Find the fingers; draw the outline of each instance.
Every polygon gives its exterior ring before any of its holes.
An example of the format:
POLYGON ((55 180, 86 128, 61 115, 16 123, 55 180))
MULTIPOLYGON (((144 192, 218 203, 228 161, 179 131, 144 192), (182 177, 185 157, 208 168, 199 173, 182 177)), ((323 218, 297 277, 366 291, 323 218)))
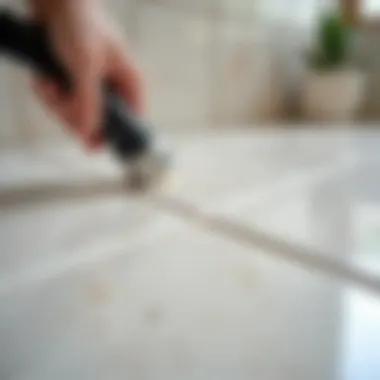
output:
POLYGON ((35 91, 49 109, 62 120, 68 124, 69 129, 75 132, 83 143, 88 147, 92 147, 94 143, 100 141, 99 125, 102 117, 101 90, 101 77, 105 69, 102 63, 106 58, 104 53, 107 49, 107 41, 104 37, 102 12, 95 6, 93 1, 75 1, 54 2, 43 0, 29 0, 32 17, 46 23, 47 29, 56 54, 68 72, 74 86, 69 93, 62 92, 53 82, 40 78, 35 81, 34 86, 35 91))
POLYGON ((90 144, 94 134, 96 134, 99 129, 100 122, 102 114, 101 109, 101 84, 100 73, 95 70, 86 70, 81 68, 75 72, 74 69, 74 81, 75 85, 73 99, 72 98, 73 103, 75 118, 76 119, 75 123, 78 129, 79 134, 86 143, 86 144, 90 144))
MULTIPOLYGON (((54 82, 48 79, 39 77, 32 80, 32 87, 34 91, 44 104, 48 110, 66 124, 68 130, 77 136, 82 137, 80 133, 80 128, 77 123, 77 117, 72 98, 69 97, 61 92, 59 86, 54 82)), ((85 140, 81 139, 85 144, 87 148, 96 149, 102 146, 103 140, 101 134, 97 132, 93 132, 89 138, 85 140)))
POLYGON ((101 130, 101 122, 103 117, 102 86, 104 76, 113 83, 120 94, 136 113, 141 114, 145 112, 145 101, 141 74, 120 43, 120 48, 114 49, 106 54, 101 54, 97 51, 93 52, 91 48, 83 48, 79 54, 69 60, 65 59, 73 80, 74 88, 69 94, 61 92, 54 82, 39 78, 36 82, 34 87, 36 92, 50 110, 67 123, 70 129, 76 133, 88 148, 95 148, 102 145, 103 140, 101 130))
POLYGON ((122 47, 118 47, 114 53, 112 59, 109 76, 111 81, 116 88, 120 95, 132 108, 137 114, 141 114, 145 113, 146 107, 145 100, 144 87, 141 74, 137 67, 122 47))

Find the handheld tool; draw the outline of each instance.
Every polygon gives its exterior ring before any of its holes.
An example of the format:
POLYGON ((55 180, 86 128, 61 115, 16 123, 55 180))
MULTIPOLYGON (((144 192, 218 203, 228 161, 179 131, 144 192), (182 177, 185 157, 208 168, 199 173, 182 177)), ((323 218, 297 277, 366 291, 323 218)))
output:
MULTIPOLYGON (((104 117, 102 131, 113 152, 126 168, 126 179, 131 187, 142 189, 146 189, 158 184, 166 173, 169 157, 165 152, 158 149, 150 127, 142 120, 137 117, 124 101, 118 96, 111 83, 104 83, 104 117)), ((68 74, 54 53, 47 33, 43 26, 5 10, 0 12, 0 53, 16 59, 21 63, 28 66, 41 75, 47 76, 57 81, 64 91, 70 91, 73 84, 68 74)))

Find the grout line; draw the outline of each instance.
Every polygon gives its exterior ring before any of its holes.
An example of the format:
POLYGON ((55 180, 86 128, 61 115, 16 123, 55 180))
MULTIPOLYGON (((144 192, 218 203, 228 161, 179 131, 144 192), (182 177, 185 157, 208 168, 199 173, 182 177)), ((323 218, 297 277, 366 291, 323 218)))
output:
MULTIPOLYGON (((172 212, 188 221, 200 221, 199 226, 214 229, 225 237, 244 244, 248 242, 250 246, 261 247, 270 254, 274 254, 288 260, 295 261, 308 268, 312 268, 349 280, 366 287, 380 294, 380 279, 371 276, 351 266, 329 258, 325 253, 315 251, 282 241, 254 229, 239 225, 224 219, 218 219, 206 212, 198 210, 194 213, 195 206, 179 200, 168 198, 164 198, 160 201, 171 206, 165 210, 172 212), (192 210, 192 213, 183 213, 183 210, 192 210)), ((56 277, 81 265, 110 257, 110 250, 108 246, 90 251, 73 259, 50 262, 44 265, 2 278, 0 282, 0 293, 4 291, 36 281, 56 277)), ((318 171, 323 179, 326 175, 326 168, 323 172, 319 169, 312 173, 308 172, 301 175, 289 185, 288 181, 282 181, 282 187, 275 184, 270 185, 271 189, 276 189, 268 198, 266 194, 268 187, 264 186, 255 200, 265 197, 269 202, 272 197, 284 192, 284 187, 289 191, 298 186, 309 186, 307 179, 315 181, 314 177, 318 171)), ((34 196, 43 194, 43 200, 47 201, 49 196, 55 198, 57 194, 73 196, 81 187, 73 187, 71 183, 66 186, 58 185, 44 191, 44 187, 35 189, 34 196)), ((90 195, 97 196, 104 192, 108 194, 118 189, 114 181, 101 184, 97 182, 78 192, 86 198, 90 195), (96 185, 100 188, 98 194, 96 185)), ((174 223, 170 224, 163 228, 159 228, 148 240, 162 238, 173 232, 174 223)), ((14 200, 20 201, 22 193, 33 198, 30 193, 31 189, 24 189, 18 195, 13 189, 8 195, 14 200)), ((137 247, 147 240, 147 231, 143 231, 132 244, 137 247)), ((347 162, 330 170, 330 174, 347 167, 347 162)), ((122 242, 119 247, 117 243, 115 256, 122 255, 122 242)), ((227 203, 227 207, 218 207, 228 213, 233 203, 227 203)), ((7 204, 10 198, 5 197, 7 204)), ((5 195, 0 193, 0 199, 5 195)), ((121 189, 119 194, 124 194, 121 189)), ((219 205, 224 203, 219 201, 219 205)), ((246 205, 241 203, 242 207, 246 205)))
POLYGON ((8 275, 0 275, 0 296, 12 292, 16 291, 35 283, 51 280, 69 272, 82 266, 99 262, 105 260, 113 259, 124 255, 128 252, 132 252, 136 250, 141 250, 160 239, 161 239, 175 232, 180 228, 184 226, 177 221, 171 220, 164 224, 159 220, 150 227, 138 233, 134 233, 132 238, 128 241, 128 248, 125 247, 125 237, 112 241, 106 240, 101 244, 97 243, 96 246, 91 247, 82 254, 82 250, 78 248, 81 254, 61 260, 57 259, 46 261, 41 265, 37 265, 8 275))
POLYGON ((108 195, 125 195, 125 191, 120 180, 109 178, 111 179, 96 179, 96 181, 85 181, 73 180, 70 182, 63 182, 47 183, 29 186, 22 185, 17 187, 13 186, 8 186, 0 190, 0 208, 19 207, 26 204, 54 202, 81 199, 86 199, 108 195))
MULTIPOLYGON (((109 195, 126 195, 126 192, 122 185, 122 181, 112 178, 95 178, 83 180, 74 179, 70 182, 65 181, 50 183, 35 184, 30 186, 24 184, 16 186, 8 185, 0 189, 0 207, 5 208, 20 206, 36 202, 48 202, 79 199, 104 196, 109 195)), ((234 213, 234 211, 251 206, 256 203, 265 201, 270 202, 277 196, 286 192, 293 192, 302 190, 303 187, 308 187, 346 168, 350 164, 346 162, 327 170, 326 166, 322 166, 312 171, 304 171, 290 180, 285 178, 264 185, 259 188, 252 191, 252 185, 245 189, 245 193, 240 193, 231 200, 231 197, 219 199, 211 204, 206 211, 213 213, 234 213)))
POLYGON ((346 281, 350 281, 380 296, 380 278, 367 272, 335 259, 324 252, 294 244, 265 233, 256 228, 252 228, 221 218, 213 217, 205 214, 193 205, 185 203, 181 200, 157 198, 158 202, 156 206, 164 211, 181 217, 188 222, 191 222, 199 228, 213 231, 217 233, 220 237, 229 239, 239 245, 257 249, 258 248, 262 249, 265 253, 287 261, 297 263, 307 269, 317 270, 322 274, 328 274, 346 281))
POLYGON ((252 193, 252 187, 246 189, 244 193, 231 197, 222 201, 223 207, 221 211, 216 210, 217 205, 211 206, 210 212, 214 211, 215 212, 225 214, 232 216, 236 213, 240 213, 242 209, 259 204, 260 209, 268 203, 273 204, 274 200, 278 201, 279 196, 285 197, 291 194, 305 190, 350 168, 357 163, 355 159, 346 158, 336 165, 330 168, 324 165, 312 170, 302 170, 298 175, 293 175, 290 180, 285 178, 278 182, 263 185, 256 189, 252 193))
MULTIPOLYGON (((92 249, 78 255, 60 260, 55 259, 47 262, 30 267, 26 270, 20 270, 4 276, 0 276, 0 294, 2 294, 23 287, 27 286, 36 281, 45 281, 64 274, 82 265, 96 262, 100 260, 107 259, 119 256, 126 252, 123 248, 123 243, 119 242, 111 246, 111 248, 109 243, 103 247, 98 245, 92 249)), ((62 197, 70 200, 93 197, 98 197, 102 195, 115 194, 125 195, 125 193, 116 181, 89 183, 73 183, 24 187, 17 189, 13 188, 0 190, 0 205, 9 207, 22 206, 23 204, 38 201, 46 203, 47 202, 56 200, 62 197)), ((138 248, 156 239, 162 239, 176 231, 176 227, 175 223, 170 223, 163 226, 154 225, 138 234, 138 237, 134 236, 128 246, 128 250, 132 247, 138 248)), ((223 206, 223 199, 219 202, 215 202, 214 207, 218 203, 223 206)), ((125 236, 122 241, 125 243, 125 236)))
MULTIPOLYGON (((265 253, 287 261, 297 263, 307 269, 317 270, 323 274, 328 274, 346 281, 350 281, 380 296, 380 278, 365 271, 329 257, 326 253, 311 249, 276 238, 257 229, 236 223, 225 219, 207 215, 192 204, 171 198, 156 198, 153 206, 183 219, 187 222, 192 223, 202 230, 207 229, 215 232, 222 238, 227 238, 239 245, 247 246, 249 248, 262 249, 265 253)), ((25 270, 9 276, 1 276, 0 281, 0 295, 22 288, 36 282, 50 280, 81 266, 124 255, 127 250, 123 247, 126 240, 120 239, 110 247, 108 240, 104 246, 88 249, 84 255, 76 256, 67 260, 54 260, 32 269, 25 270)), ((128 251, 135 249, 141 249, 175 232, 181 225, 173 221, 166 224, 155 225, 149 230, 141 231, 136 238, 128 245, 128 251)))

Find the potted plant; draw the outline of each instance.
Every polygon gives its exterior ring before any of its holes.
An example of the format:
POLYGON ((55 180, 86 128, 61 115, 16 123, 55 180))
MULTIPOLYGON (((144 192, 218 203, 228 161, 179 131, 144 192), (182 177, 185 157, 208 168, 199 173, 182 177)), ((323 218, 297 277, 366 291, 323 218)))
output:
POLYGON ((307 72, 304 84, 302 98, 305 115, 309 120, 322 121, 349 121, 354 117, 363 97, 364 83, 364 78, 362 73, 351 64, 351 51, 353 32, 344 22, 339 12, 331 11, 323 14, 319 21, 317 28, 316 40, 313 48, 311 52, 308 56, 308 63, 307 72))

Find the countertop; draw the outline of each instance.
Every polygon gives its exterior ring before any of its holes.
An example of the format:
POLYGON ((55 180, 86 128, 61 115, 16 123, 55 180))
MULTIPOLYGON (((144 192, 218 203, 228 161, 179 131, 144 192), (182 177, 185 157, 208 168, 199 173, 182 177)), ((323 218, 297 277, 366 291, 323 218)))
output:
POLYGON ((303 249, 306 259, 245 245, 189 222, 177 215, 153 207, 143 199, 118 192, 78 197, 72 196, 12 202, 12 193, 34 187, 41 189, 83 182, 93 186, 102 181, 117 181, 120 170, 107 153, 88 155, 72 142, 3 149, 0 153, 0 329, 0 376, 1 380, 100 379, 175 379, 340 380, 378 380, 380 376, 380 293, 377 286, 380 282, 380 132, 279 131, 268 133, 231 131, 178 137, 170 139, 176 152, 176 184, 169 195, 199 208, 205 214, 249 227, 303 249), (317 255, 329 271, 313 265, 306 255, 317 255))

